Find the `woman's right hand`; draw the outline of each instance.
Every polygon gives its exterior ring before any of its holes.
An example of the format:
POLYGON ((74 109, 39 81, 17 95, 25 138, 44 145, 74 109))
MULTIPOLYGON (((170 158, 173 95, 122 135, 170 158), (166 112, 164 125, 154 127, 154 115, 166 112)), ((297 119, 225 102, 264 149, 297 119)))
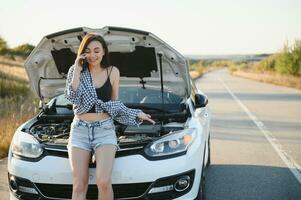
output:
POLYGON ((141 111, 137 114, 137 117, 143 121, 144 120, 146 120, 153 124, 155 124, 155 121, 151 119, 151 115, 145 113, 141 111))
POLYGON ((75 70, 79 70, 77 71, 81 72, 83 68, 82 64, 81 64, 84 59, 86 59, 86 54, 84 53, 82 54, 76 58, 74 65, 75 65, 75 70))

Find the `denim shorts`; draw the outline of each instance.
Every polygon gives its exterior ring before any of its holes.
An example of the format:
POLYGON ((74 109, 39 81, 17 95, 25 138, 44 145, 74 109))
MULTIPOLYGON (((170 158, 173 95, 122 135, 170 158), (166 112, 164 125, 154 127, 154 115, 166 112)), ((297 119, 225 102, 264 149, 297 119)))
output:
POLYGON ((120 149, 117 143, 117 139, 115 130, 115 126, 112 119, 111 118, 99 121, 87 121, 81 120, 75 117, 72 123, 71 122, 70 135, 69 140, 67 148, 74 147, 75 147, 86 150, 91 152, 95 152, 95 150, 99 147, 103 145, 108 145, 108 144, 116 146, 118 151, 120 149))

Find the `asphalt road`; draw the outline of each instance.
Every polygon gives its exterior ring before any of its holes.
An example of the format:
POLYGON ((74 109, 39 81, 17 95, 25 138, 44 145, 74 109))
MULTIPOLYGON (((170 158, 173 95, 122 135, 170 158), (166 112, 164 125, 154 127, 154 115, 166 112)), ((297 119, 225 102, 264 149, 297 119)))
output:
MULTIPOLYGON (((207 74, 196 81, 197 87, 208 95, 212 117, 211 128, 211 166, 206 170, 207 196, 207 200, 301 200, 301 91, 297 90, 249 80, 231 76, 226 70, 219 70, 207 74)), ((6 158, 0 161, 0 199, 8 200, 7 174, 6 167, 6 158)))
POLYGON ((208 97, 212 116, 211 127, 211 148, 212 164, 206 172, 207 192, 207 200, 301 200, 301 91, 294 89, 262 83, 229 75, 226 70, 219 70, 205 75, 196 81, 197 87, 205 93, 208 97))

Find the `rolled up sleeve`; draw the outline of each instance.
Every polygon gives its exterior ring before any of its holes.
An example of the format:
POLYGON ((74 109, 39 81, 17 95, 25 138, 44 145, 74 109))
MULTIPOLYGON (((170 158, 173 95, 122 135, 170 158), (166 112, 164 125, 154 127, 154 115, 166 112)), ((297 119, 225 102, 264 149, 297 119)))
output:
POLYGON ((74 70, 74 66, 71 66, 68 72, 67 76, 66 85, 64 93, 65 98, 71 102, 72 104, 79 105, 81 102, 82 84, 81 81, 78 88, 76 91, 72 88, 72 82, 74 70))
POLYGON ((122 121, 124 120, 125 123, 123 124, 130 125, 137 125, 139 126, 142 122, 142 120, 138 118, 138 113, 142 111, 139 109, 133 109, 126 107, 122 102, 120 105, 119 111, 117 116, 122 116, 122 121))
POLYGON ((115 120, 122 124, 129 125, 135 125, 139 126, 142 122, 142 120, 137 117, 138 113, 142 111, 138 109, 132 109, 125 106, 122 102, 117 100, 118 101, 109 101, 104 103, 100 101, 98 102, 101 102, 100 105, 102 109, 103 109, 111 115, 114 119, 115 120))

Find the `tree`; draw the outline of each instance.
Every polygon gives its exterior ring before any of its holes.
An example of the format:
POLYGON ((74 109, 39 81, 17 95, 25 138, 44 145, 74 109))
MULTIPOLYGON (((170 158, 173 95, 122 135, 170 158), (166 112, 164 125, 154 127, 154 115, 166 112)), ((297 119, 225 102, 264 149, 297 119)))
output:
POLYGON ((16 47, 12 49, 12 53, 15 55, 18 55, 27 57, 35 47, 33 45, 26 43, 27 44, 23 44, 16 47))
POLYGON ((0 36, 0 55, 3 55, 7 53, 8 51, 8 49, 6 41, 0 36))

